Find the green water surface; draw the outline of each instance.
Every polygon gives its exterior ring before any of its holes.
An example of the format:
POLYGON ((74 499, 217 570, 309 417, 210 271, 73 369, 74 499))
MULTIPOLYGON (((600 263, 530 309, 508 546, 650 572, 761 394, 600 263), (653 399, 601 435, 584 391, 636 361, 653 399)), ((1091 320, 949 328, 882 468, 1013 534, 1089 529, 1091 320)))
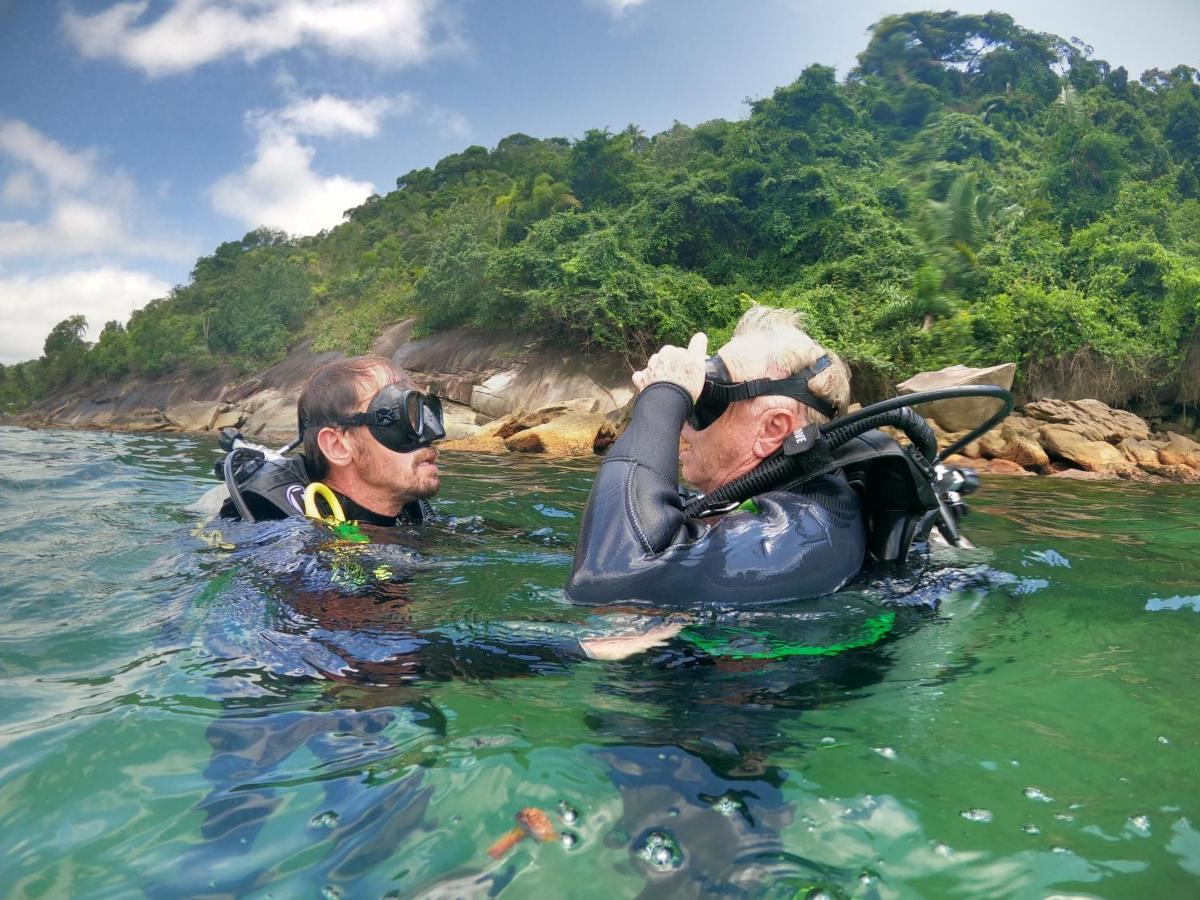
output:
POLYGON ((303 523, 222 528, 223 551, 194 535, 198 519, 184 509, 213 483, 214 444, 191 438, 0 429, 0 891, 13 897, 246 896, 260 897, 513 896, 1183 897, 1200 895, 1200 720, 1195 693, 1200 680, 1200 489, 1034 479, 989 479, 966 529, 981 549, 940 556, 891 586, 911 599, 938 598, 937 610, 898 609, 894 628, 877 643, 839 654, 766 660, 705 651, 747 633, 816 644, 846 639, 886 608, 887 584, 744 616, 705 610, 704 597, 654 599, 700 610, 692 635, 625 662, 591 662, 578 653, 578 638, 640 623, 657 612, 576 610, 561 594, 595 462, 444 455, 440 523, 388 545, 352 552, 303 523), (543 809, 568 841, 523 841, 497 861, 486 853, 526 805, 543 809))

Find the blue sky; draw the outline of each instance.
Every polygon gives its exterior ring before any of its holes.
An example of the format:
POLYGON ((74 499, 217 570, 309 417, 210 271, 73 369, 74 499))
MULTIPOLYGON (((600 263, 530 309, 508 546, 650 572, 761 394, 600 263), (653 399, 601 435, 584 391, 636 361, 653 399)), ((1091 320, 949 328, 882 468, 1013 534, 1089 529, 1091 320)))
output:
MULTIPOLYGON (((475 143, 490 146, 510 132, 577 138, 588 128, 636 124, 651 135, 672 125, 745 115, 744 99, 765 96, 813 62, 833 65, 843 77, 867 41, 866 27, 884 15, 922 7, 921 2, 774 0, 228 0, 0 0, 0 364, 35 357, 49 328, 71 313, 86 314, 93 332, 186 281, 196 258, 262 224, 303 235, 334 226, 344 210, 393 187, 397 176, 475 143)), ((1074 0, 956 3, 960 13, 1002 9, 1027 28, 1084 38, 1101 57, 1131 70, 1200 63, 1200 0, 1144 0, 1140 4, 1074 0)))

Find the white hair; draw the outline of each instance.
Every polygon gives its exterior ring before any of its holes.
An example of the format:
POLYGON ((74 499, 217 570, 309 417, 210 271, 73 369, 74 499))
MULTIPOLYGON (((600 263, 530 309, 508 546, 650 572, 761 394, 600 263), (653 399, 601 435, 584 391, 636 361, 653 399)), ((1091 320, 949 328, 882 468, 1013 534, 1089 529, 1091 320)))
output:
MULTIPOLYGON (((737 380, 764 378, 781 379, 801 371, 814 363, 823 355, 828 355, 832 364, 809 381, 809 388, 814 395, 829 402, 840 412, 846 408, 850 397, 850 376, 848 367, 837 355, 818 344, 802 329, 799 315, 795 311, 754 304, 741 318, 735 327, 730 344, 740 338, 738 352, 725 362, 737 380)), ((792 407, 810 423, 820 424, 828 420, 825 415, 790 398, 766 396, 754 399, 763 409, 784 406, 792 407)))

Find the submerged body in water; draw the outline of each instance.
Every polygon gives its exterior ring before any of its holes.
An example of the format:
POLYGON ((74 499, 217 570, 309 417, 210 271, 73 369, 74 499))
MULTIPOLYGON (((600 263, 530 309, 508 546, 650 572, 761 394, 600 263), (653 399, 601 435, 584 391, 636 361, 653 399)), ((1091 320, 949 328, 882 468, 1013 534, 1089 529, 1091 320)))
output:
POLYGON ((241 884, 247 894, 357 896, 456 894, 530 895, 590 884, 613 896, 870 894, 1075 894, 1173 896, 1188 892, 1200 868, 1200 800, 1189 777, 1195 719, 1190 699, 1200 618, 1183 599, 1195 595, 1194 489, 1030 479, 990 481, 969 522, 984 551, 937 551, 917 574, 903 571, 833 597, 731 613, 711 609, 667 646, 618 664, 534 654, 525 675, 488 678, 488 667, 518 671, 527 648, 588 630, 590 611, 568 604, 561 590, 595 463, 446 454, 441 523, 394 549, 372 550, 366 561, 400 567, 407 552, 418 558, 406 581, 335 586, 317 532, 299 533, 300 522, 221 530, 236 551, 211 550, 188 535, 178 500, 210 485, 213 448, 191 437, 0 430, 0 506, 6 628, 0 694, 3 770, 0 868, 17 894, 122 895, 183 884, 189 895, 241 884), (399 685, 357 678, 356 663, 382 659, 430 633, 473 647, 462 673, 410 666, 399 685), (846 642, 895 595, 939 601, 938 611, 897 609, 891 632, 873 645, 825 656, 755 657, 762 649, 846 642), (524 806, 538 806, 573 843, 520 844, 497 862, 486 854, 524 806), (317 552, 307 588, 337 592, 302 615, 293 611, 295 555, 317 552), (357 645, 354 630, 376 633, 357 645))

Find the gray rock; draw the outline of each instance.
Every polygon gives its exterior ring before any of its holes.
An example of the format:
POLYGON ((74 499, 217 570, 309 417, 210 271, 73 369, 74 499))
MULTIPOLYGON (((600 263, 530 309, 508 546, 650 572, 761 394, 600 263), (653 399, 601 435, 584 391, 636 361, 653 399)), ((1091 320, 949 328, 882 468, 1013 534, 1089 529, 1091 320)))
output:
MULTIPOLYGON (((941 388, 969 385, 995 385, 1010 390, 1015 376, 1015 364, 1007 363, 985 368, 973 368, 960 365, 951 366, 940 370, 920 373, 897 385, 898 394, 904 395, 941 388)), ((924 405, 918 410, 922 415, 935 421, 947 432, 958 432, 968 430, 980 424, 997 409, 997 401, 986 398, 965 398, 937 402, 924 405)))

